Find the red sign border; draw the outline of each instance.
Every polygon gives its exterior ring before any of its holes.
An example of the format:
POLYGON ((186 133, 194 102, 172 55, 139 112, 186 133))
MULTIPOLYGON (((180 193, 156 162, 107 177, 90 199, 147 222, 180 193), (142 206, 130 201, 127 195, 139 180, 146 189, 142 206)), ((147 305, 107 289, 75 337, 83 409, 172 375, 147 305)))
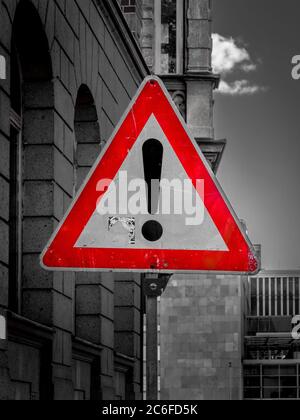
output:
POLYGON ((72 271, 115 271, 175 273, 203 273, 212 272, 216 273, 251 274, 257 273, 260 267, 255 251, 210 167, 192 136, 188 133, 185 122, 177 109, 163 83, 159 78, 152 76, 146 78, 128 108, 119 124, 91 170, 65 217, 56 230, 41 256, 41 265, 45 270, 72 271), (114 179, 117 173, 145 125, 152 114, 154 114, 181 163, 195 186, 197 179, 205 179, 205 205, 230 251, 161 250, 141 249, 107 249, 73 248, 94 211, 97 203, 101 197, 95 188, 100 179, 114 179))

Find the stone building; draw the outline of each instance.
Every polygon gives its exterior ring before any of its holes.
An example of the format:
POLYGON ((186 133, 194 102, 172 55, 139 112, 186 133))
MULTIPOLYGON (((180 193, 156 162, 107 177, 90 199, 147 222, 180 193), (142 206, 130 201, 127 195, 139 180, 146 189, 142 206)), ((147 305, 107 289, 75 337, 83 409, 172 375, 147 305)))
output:
POLYGON ((7 64, 7 79, 0 81, 0 328, 0 399, 137 399, 141 398, 141 331, 142 325, 140 275, 51 273, 43 271, 39 264, 39 255, 68 206, 73 196, 142 80, 149 72, 135 38, 132 34, 117 2, 109 0, 0 0, 0 56, 4 57, 7 64))
MULTIPOLYGON (((39 255, 58 222, 63 216, 71 200, 142 80, 150 72, 157 74, 163 79, 201 149, 216 173, 226 142, 215 139, 213 127, 213 92, 220 80, 211 69, 211 34, 212 0, 0 0, 0 56, 4 56, 7 64, 7 78, 0 83, 0 399, 140 399, 142 394, 142 342, 143 310, 140 275, 49 273, 40 268, 39 255), (3 320, 7 330, 1 338, 3 320)), ((243 278, 235 276, 174 275, 161 301, 161 399, 242 399, 243 305, 243 278)))

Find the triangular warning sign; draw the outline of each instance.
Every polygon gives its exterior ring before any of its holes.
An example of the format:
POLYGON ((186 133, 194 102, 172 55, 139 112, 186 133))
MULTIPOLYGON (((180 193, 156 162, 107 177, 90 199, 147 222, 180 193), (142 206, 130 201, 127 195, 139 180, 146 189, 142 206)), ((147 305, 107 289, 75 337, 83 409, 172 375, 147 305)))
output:
POLYGON ((64 219, 56 231, 41 257, 41 264, 46 269, 84 271, 126 271, 175 273, 180 272, 255 273, 260 268, 253 247, 220 187, 215 177, 196 143, 188 133, 186 125, 161 81, 153 76, 145 80, 87 178, 64 219))

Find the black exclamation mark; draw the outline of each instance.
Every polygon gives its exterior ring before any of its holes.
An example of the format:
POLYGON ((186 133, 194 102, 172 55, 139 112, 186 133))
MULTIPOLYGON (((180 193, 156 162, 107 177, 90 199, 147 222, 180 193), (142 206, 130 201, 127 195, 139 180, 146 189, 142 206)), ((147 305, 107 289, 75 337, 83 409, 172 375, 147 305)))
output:
MULTIPOLYGON (((159 206, 160 190, 160 184, 162 172, 163 152, 163 146, 158 140, 150 139, 143 144, 143 156, 145 180, 148 188, 147 189, 148 211, 150 215, 156 214, 159 206)), ((151 242, 159 241, 163 234, 163 228, 159 222, 152 220, 145 223, 142 228, 142 233, 145 239, 151 242)))

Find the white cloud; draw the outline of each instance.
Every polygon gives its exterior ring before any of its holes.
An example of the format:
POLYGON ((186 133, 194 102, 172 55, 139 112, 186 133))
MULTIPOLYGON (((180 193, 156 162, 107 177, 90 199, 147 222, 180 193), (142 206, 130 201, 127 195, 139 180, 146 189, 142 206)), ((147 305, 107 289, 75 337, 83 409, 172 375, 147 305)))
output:
POLYGON ((243 71, 247 72, 247 73, 252 71, 256 71, 257 67, 257 65, 253 63, 248 63, 243 64, 241 68, 242 68, 243 71))
MULTIPOLYGON (((231 37, 227 37, 217 34, 212 35, 213 42, 212 63, 213 71, 218 74, 222 74, 223 78, 237 70, 247 73, 253 72, 257 70, 257 64, 252 60, 250 55, 245 46, 239 45, 237 41, 231 37)), ((265 88, 256 85, 252 85, 248 80, 243 79, 230 82, 223 80, 220 82, 219 91, 220 93, 230 95, 252 95, 261 91, 265 91, 265 88)))
POLYGON ((251 85, 249 81, 245 80, 240 80, 229 83, 223 80, 220 82, 219 91, 220 93, 234 96, 243 95, 252 95, 261 91, 267 90, 263 87, 262 87, 255 85, 251 85))
POLYGON ((252 61, 249 53, 244 46, 238 46, 236 41, 231 37, 227 38, 218 34, 212 34, 213 43, 213 47, 212 60, 213 69, 215 73, 224 74, 231 73, 237 66, 241 66, 241 64, 245 71, 252 71, 256 69, 256 65, 252 61))

